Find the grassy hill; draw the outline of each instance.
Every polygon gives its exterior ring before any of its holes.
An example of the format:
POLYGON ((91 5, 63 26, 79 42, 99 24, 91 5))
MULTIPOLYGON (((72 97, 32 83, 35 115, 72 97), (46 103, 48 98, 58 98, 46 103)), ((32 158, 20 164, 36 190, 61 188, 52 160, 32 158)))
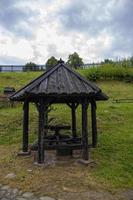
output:
MULTIPOLYGON (((86 69, 80 69, 76 71, 88 79, 93 81, 108 80, 119 80, 129 82, 133 82, 133 67, 126 67, 118 66, 114 66, 110 64, 108 64, 101 66, 97 67, 93 67, 86 69)), ((12 85, 13 88, 14 86, 17 90, 18 89, 29 82, 33 79, 34 79, 43 73, 44 72, 5 72, 7 73, 2 72, 1 74, 0 72, 0 93, 2 93, 3 87, 12 85)))
MULTIPOLYGON (((44 170, 36 167, 33 164, 33 158, 17 158, 15 155, 21 147, 22 131, 22 106, 20 103, 13 108, 0 108, 0 151, 1 155, 0 164, 0 178, 1 182, 10 184, 14 186, 18 185, 19 188, 32 189, 36 192, 41 190, 42 185, 47 188, 50 187, 54 188, 51 193, 62 192, 62 186, 67 187, 75 188, 82 191, 90 187, 95 188, 102 187, 112 191, 121 188, 129 188, 133 187, 133 156, 133 150, 132 146, 133 142, 133 133, 132 135, 133 125, 132 121, 133 117, 133 103, 114 103, 113 99, 120 98, 133 98, 133 84, 121 81, 108 80, 96 82, 110 98, 107 102, 99 102, 97 108, 97 115, 99 139, 99 144, 97 149, 91 149, 91 157, 95 160, 96 164, 91 168, 75 165, 76 166, 70 165, 66 167, 62 165, 51 168, 51 167, 44 170), (16 173, 18 178, 15 180, 5 180, 4 178, 6 174, 12 172, 16 173), (33 170, 32 175, 27 172, 29 168, 33 170), (39 188, 36 186, 39 185, 39 188)), ((12 86, 18 89, 40 74, 42 72, 32 72, 16 73, 0 73, 0 87, 1 93, 5 86, 12 86)), ((54 123, 70 123, 70 108, 64 105, 56 105, 54 111, 50 112, 50 116, 54 117, 54 123)), ((37 116, 38 114, 34 105, 30 105, 30 141, 33 142, 37 136, 38 120, 37 116)), ((78 132, 80 135, 81 129, 80 125, 81 121, 80 115, 81 109, 79 106, 77 116, 78 132)), ((89 134, 91 134, 90 123, 90 117, 88 117, 89 127, 89 134)))

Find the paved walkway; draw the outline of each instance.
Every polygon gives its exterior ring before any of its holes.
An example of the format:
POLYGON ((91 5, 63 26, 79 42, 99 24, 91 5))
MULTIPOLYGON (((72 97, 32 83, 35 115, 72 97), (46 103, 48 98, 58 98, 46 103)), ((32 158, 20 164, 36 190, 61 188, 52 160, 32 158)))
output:
POLYGON ((25 193, 21 191, 16 188, 11 188, 8 186, 0 184, 0 200, 56 200, 50 197, 36 197, 33 193, 29 192, 25 192, 25 193))

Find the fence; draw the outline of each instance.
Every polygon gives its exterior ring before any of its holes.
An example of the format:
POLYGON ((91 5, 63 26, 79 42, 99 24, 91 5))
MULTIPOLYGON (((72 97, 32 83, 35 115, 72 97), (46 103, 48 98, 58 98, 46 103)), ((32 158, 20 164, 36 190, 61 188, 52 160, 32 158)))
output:
MULTIPOLYGON (((0 65, 0 72, 22 72, 25 66, 26 65, 0 65)), ((39 71, 44 70, 45 69, 45 65, 36 65, 38 66, 37 69, 39 71)))
POLYGON ((113 103, 133 103, 133 99, 128 98, 126 99, 115 99, 114 98, 113 103))

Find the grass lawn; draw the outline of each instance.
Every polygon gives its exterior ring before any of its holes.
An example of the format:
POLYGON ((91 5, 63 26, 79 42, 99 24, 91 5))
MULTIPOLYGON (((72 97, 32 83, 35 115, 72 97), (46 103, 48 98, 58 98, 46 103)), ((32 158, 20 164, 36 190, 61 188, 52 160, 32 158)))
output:
MULTIPOLYGON (((39 168, 33 164, 33 157, 25 158, 15 156, 21 147, 22 131, 22 105, 20 104, 13 108, 0 108, 0 154, 1 155, 0 162, 0 181, 3 183, 9 184, 16 187, 23 188, 23 190, 31 190, 37 193, 48 195, 50 194, 56 196, 56 194, 68 190, 76 192, 85 191, 89 188, 97 190, 99 187, 113 192, 123 188, 133 188, 133 120, 133 103, 114 103, 111 101, 115 98, 133 98, 133 84, 116 81, 105 81, 97 83, 110 98, 107 102, 98 102, 97 111, 97 116, 99 139, 98 148, 91 150, 91 157, 95 160, 96 164, 91 167, 87 167, 79 165, 75 165, 70 162, 70 164, 61 164, 54 167, 39 168), (14 172, 17 175, 15 179, 8 180, 4 178, 7 174, 14 172), (33 171, 29 171, 30 168, 33 171)), ((0 78, 0 88, 2 92, 3 86, 13 86, 17 89, 39 75, 40 72, 34 73, 10 73, 1 73, 0 78)), ((70 111, 69 107, 62 105, 56 105, 50 115, 55 118, 54 123, 60 122, 70 123, 70 111)), ((31 142, 36 138, 37 128, 37 112, 35 107, 31 104, 30 109, 30 140, 31 142)), ((80 133, 80 127, 81 121, 80 114, 81 110, 79 106, 77 111, 78 133, 80 133)), ((89 131, 90 129, 90 117, 88 117, 89 125, 89 131)))

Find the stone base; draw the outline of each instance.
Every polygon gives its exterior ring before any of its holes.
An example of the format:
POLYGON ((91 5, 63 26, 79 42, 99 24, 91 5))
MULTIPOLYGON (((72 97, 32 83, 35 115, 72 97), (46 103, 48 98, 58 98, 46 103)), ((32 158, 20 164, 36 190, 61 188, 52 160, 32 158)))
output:
POLYGON ((43 163, 34 162, 34 165, 40 167, 44 167, 45 166, 45 162, 43 163))
POLYGON ((27 156, 31 155, 31 151, 27 151, 27 152, 20 151, 20 153, 19 151, 17 155, 20 156, 27 156))
POLYGON ((60 149, 62 150, 57 150, 57 156, 72 156, 72 150, 70 149, 60 149))
POLYGON ((94 163, 94 160, 88 159, 90 160, 78 159, 77 162, 81 164, 86 165, 86 166, 91 164, 94 163))

